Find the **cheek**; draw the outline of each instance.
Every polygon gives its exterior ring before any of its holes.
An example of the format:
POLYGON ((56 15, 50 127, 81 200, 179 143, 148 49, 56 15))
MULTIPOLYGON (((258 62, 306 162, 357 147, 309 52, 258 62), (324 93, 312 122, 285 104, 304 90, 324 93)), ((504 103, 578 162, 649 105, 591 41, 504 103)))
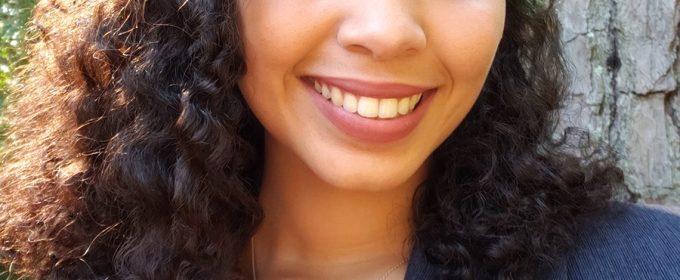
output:
POLYGON ((435 18, 445 19, 432 30, 438 34, 432 37, 431 43, 440 55, 440 59, 453 79, 454 84, 463 81, 478 82, 485 79, 487 75, 503 33, 505 17, 505 6, 504 1, 496 0, 464 0, 455 2, 447 11, 460 11, 454 14, 446 13, 444 8, 433 12, 435 18))
POLYGON ((448 76, 448 83, 436 101, 441 114, 428 129, 436 131, 444 131, 440 136, 441 142, 459 125, 474 104, 485 81, 494 58, 503 33, 505 17, 505 6, 503 1, 497 0, 462 0, 447 2, 447 7, 431 11, 430 15, 440 20, 434 21, 430 26, 432 34, 428 42, 437 54, 444 71, 448 76))
MULTIPOLYGON (((310 13, 314 6, 309 4, 307 0, 244 0, 239 2, 239 8, 241 19, 240 34, 243 39, 243 43, 247 72, 238 84, 241 89, 246 100, 253 111, 263 124, 271 123, 276 124, 285 120, 294 121, 298 118, 291 115, 282 109, 310 101, 303 99, 301 95, 291 94, 296 83, 295 69, 304 68, 312 53, 323 39, 322 35, 328 33, 323 28, 328 20, 323 18, 319 13, 310 13)), ((276 130, 278 126, 272 125, 270 130, 276 130)))
POLYGON ((240 33, 244 43, 244 48, 248 69, 258 70, 264 66, 268 69, 289 70, 296 66, 296 63, 308 54, 324 40, 323 34, 331 34, 324 29, 330 19, 324 17, 318 12, 313 12, 315 8, 314 4, 304 3, 309 0, 251 0, 249 1, 241 1, 240 8, 241 20, 240 33))

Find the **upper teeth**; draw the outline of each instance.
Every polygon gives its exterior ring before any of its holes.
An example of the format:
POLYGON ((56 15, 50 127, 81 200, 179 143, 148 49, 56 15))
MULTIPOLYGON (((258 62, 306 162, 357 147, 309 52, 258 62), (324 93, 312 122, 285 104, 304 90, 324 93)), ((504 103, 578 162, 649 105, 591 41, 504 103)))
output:
POLYGON ((394 118, 400 115, 405 115, 411 112, 415 107, 422 97, 422 93, 416 94, 412 96, 399 99, 395 98, 387 98, 383 99, 361 96, 348 92, 343 92, 339 89, 335 87, 314 81, 315 89, 327 99, 331 100, 334 105, 342 107, 348 112, 353 113, 357 113, 362 116, 368 118, 378 118, 385 119, 394 118))

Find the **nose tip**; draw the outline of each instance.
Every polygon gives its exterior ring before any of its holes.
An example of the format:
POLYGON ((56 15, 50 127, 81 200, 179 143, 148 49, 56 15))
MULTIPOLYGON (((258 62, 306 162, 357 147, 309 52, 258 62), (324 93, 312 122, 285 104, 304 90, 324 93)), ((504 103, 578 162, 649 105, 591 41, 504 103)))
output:
POLYGON ((426 47, 426 38, 425 33, 421 26, 408 11, 383 7, 372 7, 368 9, 364 9, 352 17, 347 18, 340 27, 337 37, 338 42, 345 48, 352 52, 367 54, 378 60, 382 60, 411 55, 421 52, 426 47))

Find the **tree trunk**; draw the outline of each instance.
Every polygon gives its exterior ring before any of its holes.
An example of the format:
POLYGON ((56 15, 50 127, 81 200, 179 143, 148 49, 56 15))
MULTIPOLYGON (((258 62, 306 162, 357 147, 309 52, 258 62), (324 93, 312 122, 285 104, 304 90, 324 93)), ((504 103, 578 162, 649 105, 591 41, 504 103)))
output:
POLYGON ((680 80, 679 43, 680 4, 675 0, 562 0, 558 5, 558 12, 563 28, 562 38, 569 67, 572 74, 570 87, 571 97, 563 111, 562 121, 564 125, 582 127, 591 132, 593 137, 607 142, 614 148, 618 164, 624 171, 628 191, 626 195, 641 202, 680 205, 680 97, 677 92, 680 80))

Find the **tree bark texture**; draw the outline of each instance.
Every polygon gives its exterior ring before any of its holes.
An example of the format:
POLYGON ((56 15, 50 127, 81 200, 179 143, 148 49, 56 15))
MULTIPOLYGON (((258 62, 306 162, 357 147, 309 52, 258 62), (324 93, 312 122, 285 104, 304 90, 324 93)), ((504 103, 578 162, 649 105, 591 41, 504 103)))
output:
POLYGON ((680 205, 680 97, 678 93, 680 81, 679 42, 680 0, 561 0, 557 5, 559 17, 562 24, 562 38, 568 65, 572 75, 570 85, 571 96, 563 110, 562 125, 582 127, 589 131, 594 139, 603 140, 613 147, 618 164, 624 172, 628 191, 625 195, 641 202, 680 205))

